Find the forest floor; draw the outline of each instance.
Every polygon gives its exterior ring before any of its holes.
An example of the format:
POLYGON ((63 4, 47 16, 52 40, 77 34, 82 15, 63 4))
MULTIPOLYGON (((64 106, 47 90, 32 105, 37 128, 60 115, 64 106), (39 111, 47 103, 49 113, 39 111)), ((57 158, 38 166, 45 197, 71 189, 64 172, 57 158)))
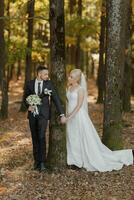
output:
MULTIPOLYGON (((32 170, 33 161, 32 156, 31 140, 26 113, 19 112, 20 103, 22 94, 22 79, 16 82, 14 81, 10 83, 9 100, 9 119, 0 122, 0 200, 134 200, 134 166, 125 167, 121 170, 117 171, 103 173, 95 172, 87 172, 83 169, 76 171, 69 169, 44 173, 40 173, 32 170)), ((103 118, 103 106, 95 103, 96 101, 97 91, 94 80, 89 81, 89 110, 91 118, 101 137, 103 118)), ((124 122, 123 133, 124 148, 134 148, 134 99, 132 99, 132 112, 125 114, 123 117, 124 122)))

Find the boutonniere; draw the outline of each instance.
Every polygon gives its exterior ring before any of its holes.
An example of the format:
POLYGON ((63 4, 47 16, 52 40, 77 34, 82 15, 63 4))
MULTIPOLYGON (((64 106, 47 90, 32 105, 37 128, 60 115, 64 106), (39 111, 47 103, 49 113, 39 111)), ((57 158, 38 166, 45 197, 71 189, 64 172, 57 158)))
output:
POLYGON ((52 94, 52 90, 50 90, 46 88, 44 90, 44 94, 51 96, 52 94))

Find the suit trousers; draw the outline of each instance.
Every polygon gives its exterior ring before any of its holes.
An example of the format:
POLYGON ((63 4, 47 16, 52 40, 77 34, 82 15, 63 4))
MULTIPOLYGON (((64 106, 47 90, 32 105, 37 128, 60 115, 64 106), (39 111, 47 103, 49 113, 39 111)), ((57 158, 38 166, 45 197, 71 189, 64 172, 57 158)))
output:
POLYGON ((48 121, 47 119, 43 118, 42 118, 39 116, 38 115, 34 117, 32 113, 29 116, 29 124, 31 132, 33 148, 33 153, 34 161, 38 163, 43 162, 47 161, 46 160, 46 132, 48 121))

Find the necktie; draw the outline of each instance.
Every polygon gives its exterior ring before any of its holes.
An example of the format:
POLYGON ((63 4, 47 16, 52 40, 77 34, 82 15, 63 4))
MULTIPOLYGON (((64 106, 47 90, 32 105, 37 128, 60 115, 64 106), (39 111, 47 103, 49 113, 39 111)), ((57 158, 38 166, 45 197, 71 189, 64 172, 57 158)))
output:
POLYGON ((38 95, 42 94, 41 93, 41 82, 38 82, 38 95))

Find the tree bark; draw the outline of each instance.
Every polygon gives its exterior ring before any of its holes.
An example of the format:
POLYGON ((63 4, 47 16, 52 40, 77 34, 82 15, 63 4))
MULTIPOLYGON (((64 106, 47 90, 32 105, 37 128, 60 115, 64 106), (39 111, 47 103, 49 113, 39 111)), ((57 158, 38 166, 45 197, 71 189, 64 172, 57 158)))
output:
MULTIPOLYGON (((50 44, 51 50, 50 48, 51 64, 51 77, 54 84, 55 85, 59 95, 65 107, 66 97, 65 82, 66 78, 65 67, 65 40, 64 19, 64 0, 50 0, 50 44)), ((48 161, 49 165, 53 168, 64 168, 66 165, 66 135, 65 126, 59 124, 59 120, 57 120, 57 112, 54 106, 52 106, 52 117, 50 125, 50 140, 49 144, 48 161)))
POLYGON ((127 8, 126 10, 127 0, 107 0, 106 4, 107 8, 107 32, 106 41, 107 45, 106 50, 106 88, 105 92, 104 115, 104 120, 103 141, 106 146, 107 146, 111 149, 119 149, 123 147, 122 140, 122 94, 123 80, 124 62, 125 58, 124 54, 125 50, 125 43, 126 17, 127 8))
MULTIPOLYGON (((76 45, 72 44, 71 45, 68 50, 68 59, 66 58, 69 65, 71 65, 75 66, 76 60, 76 52, 75 54, 76 50, 76 45)), ((69 0, 69 4, 67 5, 69 5, 70 17, 70 19, 75 12, 76 2, 77 4, 76 0, 69 0)))
MULTIPOLYGON (((10 13, 10 5, 11 1, 9 0, 7 2, 7 6, 6 11, 8 19, 8 28, 7 29, 8 33, 7 37, 9 46, 10 48, 11 40, 11 28, 10 13)), ((7 68, 7 76, 8 86, 9 88, 9 84, 12 79, 13 79, 14 69, 14 63, 12 64, 8 63, 7 68)))
MULTIPOLYGON (((33 36, 34 16, 34 10, 35 0, 30 0, 30 1, 28 0, 27 6, 28 16, 28 28, 27 43, 26 61, 25 74, 24 92, 25 94, 25 88, 27 81, 31 79, 32 63, 32 50, 33 36)), ((24 95, 23 93, 23 98, 21 106, 20 111, 26 111, 26 108, 24 102, 24 95)))
POLYGON ((17 80, 19 80, 20 79, 22 74, 21 65, 21 59, 19 57, 18 59, 17 72, 17 80))
POLYGON ((128 0, 127 9, 127 21, 126 32, 126 36, 125 53, 125 64, 124 75, 124 79, 123 96, 123 110, 124 112, 128 112, 131 111, 131 93, 132 77, 132 46, 131 42, 132 38, 132 0, 128 0))
POLYGON ((28 1, 28 33, 27 38, 28 38, 27 42, 27 46, 26 61, 26 71, 25 78, 26 76, 26 81, 31 79, 32 63, 32 51, 33 35, 33 31, 34 15, 34 10, 35 0, 30 0, 32 1, 28 1))
POLYGON ((13 79, 15 69, 15 65, 13 64, 9 65, 8 65, 7 69, 8 67, 7 72, 8 80, 8 84, 9 86, 9 82, 13 79))
MULTIPOLYGON (((76 68, 78 68, 83 69, 81 68, 82 66, 81 59, 82 51, 80 46, 81 38, 80 34, 77 35, 76 47, 76 51, 75 62, 76 68)), ((82 16, 82 0, 78 0, 78 10, 77 14, 80 19, 82 16)))
POLYGON ((74 12, 74 8, 76 5, 76 0, 69 0, 69 5, 70 17, 74 12))
POLYGON ((103 0, 102 3, 101 20, 101 22, 100 27, 101 25, 100 39, 99 56, 99 60, 98 75, 97 80, 98 90, 98 94, 97 103, 103 103, 104 99, 105 81, 105 63, 104 59, 105 47, 105 41, 106 37, 105 39, 106 33, 106 2, 107 1, 103 0))
POLYGON ((7 58, 6 49, 4 34, 4 29, 5 25, 4 18, 4 0, 0 0, 0 79, 2 95, 1 109, 0 116, 3 120, 4 119, 8 117, 8 89, 7 78, 5 74, 5 67, 7 58))
MULTIPOLYGON (((134 70, 133 66, 131 70, 132 74, 132 81, 131 92, 134 97, 134 70)), ((134 57, 132 60, 132 66, 134 63, 134 57)))

